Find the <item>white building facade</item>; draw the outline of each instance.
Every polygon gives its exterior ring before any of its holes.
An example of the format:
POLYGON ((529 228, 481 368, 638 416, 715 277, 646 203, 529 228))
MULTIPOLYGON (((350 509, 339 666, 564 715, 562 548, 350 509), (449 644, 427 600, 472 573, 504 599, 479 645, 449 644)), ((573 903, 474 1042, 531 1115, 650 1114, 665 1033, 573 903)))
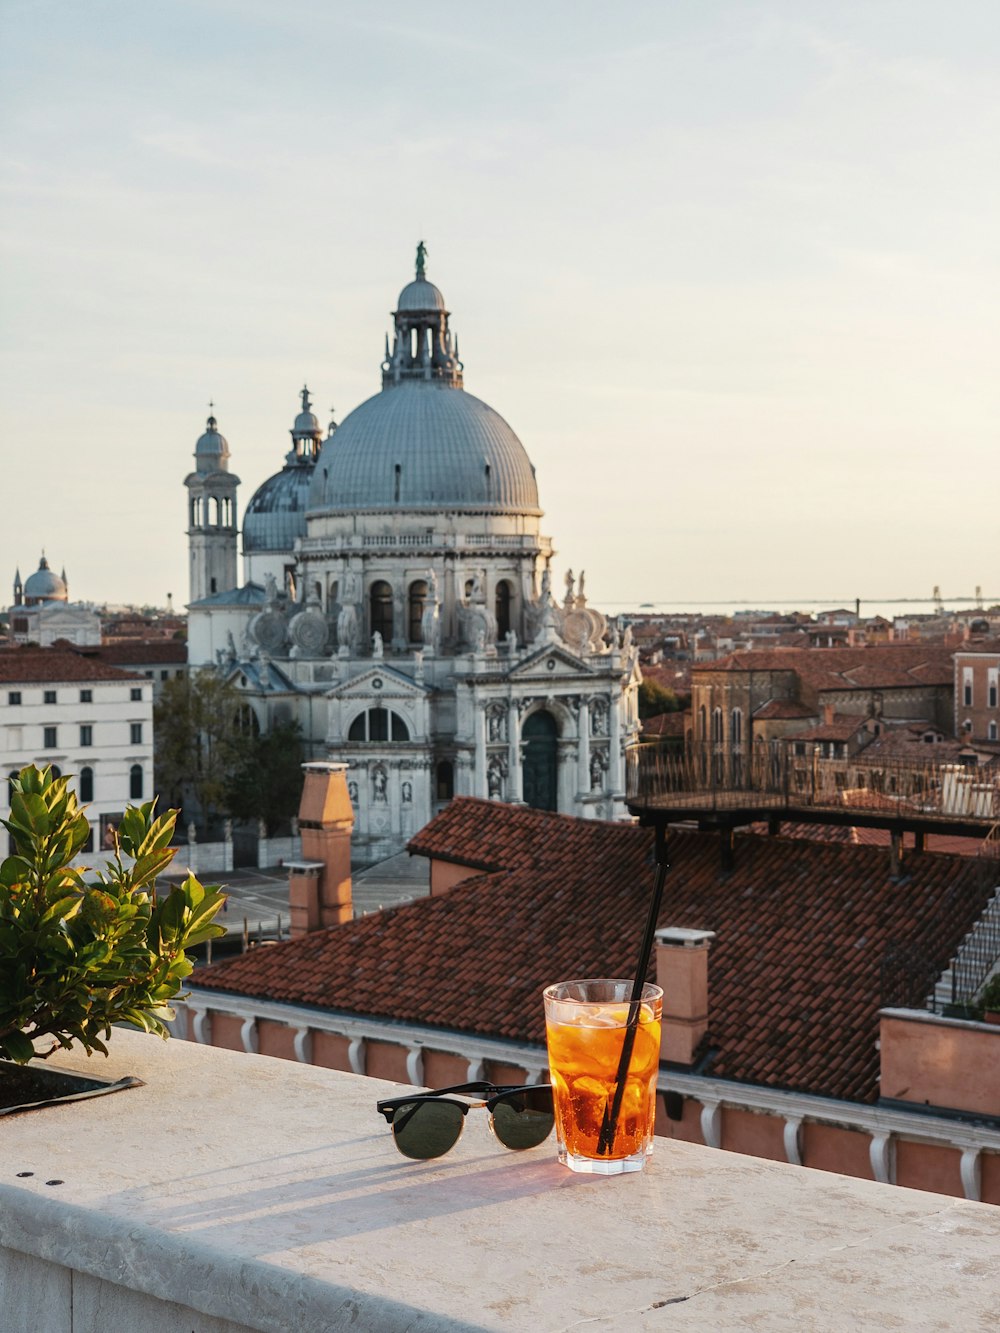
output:
MULTIPOLYGON (((305 391, 285 467, 250 500, 242 531, 248 583, 203 594, 189 606, 191 665, 216 663, 242 691, 264 730, 279 720, 298 720, 314 757, 348 762, 358 859, 375 861, 399 849, 454 794, 481 796, 602 819, 625 816, 623 753, 638 731, 637 689, 641 679, 635 647, 587 603, 583 577, 567 573, 557 601, 551 586, 552 543, 543 535, 534 467, 505 419, 467 391, 443 296, 425 275, 425 250, 419 247, 416 278, 400 294, 382 366, 382 390, 322 436, 305 391)), ((192 528, 192 590, 208 590, 207 557, 192 528)))
MULTIPOLYGON (((61 776, 69 776, 81 802, 88 806, 92 827, 92 851, 106 844, 109 824, 117 825, 127 804, 138 804, 153 798, 153 685, 150 681, 71 651, 24 648, 0 652, 0 761, 6 778, 28 765, 53 766, 61 776)), ((6 818, 10 809, 10 789, 7 781, 0 783, 0 818, 6 818)))

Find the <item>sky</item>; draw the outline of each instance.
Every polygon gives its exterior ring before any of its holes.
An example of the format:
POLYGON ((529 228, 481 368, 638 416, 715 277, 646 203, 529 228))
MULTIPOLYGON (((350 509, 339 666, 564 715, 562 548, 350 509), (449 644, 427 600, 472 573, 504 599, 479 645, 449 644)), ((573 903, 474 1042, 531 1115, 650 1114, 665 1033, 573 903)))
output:
POLYGON ((379 6, 360 0, 0 0, 0 443, 3 451, 0 585, 35 569, 42 549, 79 600, 181 605, 188 600, 185 479, 211 401, 231 448, 241 513, 257 486, 281 466, 304 381, 325 424, 378 391, 384 334, 420 238, 459 335, 467 388, 508 419, 535 465, 557 573, 584 568, 593 604, 729 602, 769 606, 975 593, 1000 602, 1000 226, 1000 6, 993 0, 739 0, 698 0, 379 6))

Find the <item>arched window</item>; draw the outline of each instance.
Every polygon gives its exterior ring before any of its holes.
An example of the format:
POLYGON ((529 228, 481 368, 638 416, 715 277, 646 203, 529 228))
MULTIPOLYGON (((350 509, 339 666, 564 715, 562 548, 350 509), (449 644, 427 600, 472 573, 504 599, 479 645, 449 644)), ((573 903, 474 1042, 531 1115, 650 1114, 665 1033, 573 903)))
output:
POLYGON ((51 771, 53 778, 60 778, 62 775, 62 771, 59 765, 53 764, 49 767, 51 767, 51 771))
POLYGON ((712 740, 717 743, 723 741, 723 714, 721 708, 717 707, 713 709, 712 720, 712 740))
POLYGON ((495 595, 495 615, 497 623, 498 638, 504 638, 511 628, 511 605, 512 595, 511 584, 506 580, 501 580, 497 583, 495 595))
POLYGON ((255 712, 249 704, 243 703, 237 709, 234 720, 237 733, 247 737, 257 737, 260 733, 260 725, 255 712))
POLYGON ((143 796, 143 770, 141 765, 137 764, 131 766, 130 771, 130 800, 141 800, 143 796))
POLYGON ((80 770, 78 788, 80 801, 86 803, 92 802, 94 798, 94 780, 93 769, 89 767, 85 767, 80 770))
POLYGON ((373 708, 355 718, 349 727, 348 738, 349 742, 362 743, 409 742, 410 737, 408 728, 404 719, 394 712, 383 708, 373 708))
POLYGON ((389 645, 393 636, 393 600, 392 589, 389 583, 380 580, 373 583, 370 590, 370 625, 372 637, 376 632, 381 635, 384 644, 389 645))
POLYGON ((741 709, 737 708, 732 710, 731 716, 730 735, 731 742, 734 747, 738 746, 742 744, 742 727, 743 717, 741 709))
POLYGON ((436 800, 441 801, 447 801, 452 799, 454 794, 454 771, 452 761, 444 760, 437 763, 436 774, 436 800))
POLYGON ((699 707, 699 734, 698 739, 707 741, 706 707, 703 705, 699 707))
POLYGON ((418 580, 410 584, 408 601, 409 613, 409 643, 418 644, 423 643, 422 626, 422 620, 427 601, 428 585, 426 581, 418 580))

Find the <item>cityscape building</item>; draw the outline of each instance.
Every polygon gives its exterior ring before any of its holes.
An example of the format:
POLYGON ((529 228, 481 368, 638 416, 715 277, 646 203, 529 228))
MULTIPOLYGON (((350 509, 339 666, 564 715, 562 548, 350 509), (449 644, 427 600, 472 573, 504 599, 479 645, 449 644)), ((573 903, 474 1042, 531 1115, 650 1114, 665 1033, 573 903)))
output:
POLYGON ((454 794, 477 796, 598 818, 624 816, 624 748, 638 733, 639 656, 628 631, 623 635, 586 601, 585 574, 566 573, 561 601, 552 592, 552 541, 542 534, 536 473, 522 444, 503 417, 464 388, 464 373, 444 296, 426 276, 426 248, 418 246, 415 278, 400 293, 381 366, 382 389, 322 435, 305 388, 284 467, 257 490, 245 512, 242 530, 246 581, 237 586, 237 480, 229 470, 230 449, 213 416, 195 448, 196 470, 188 476, 190 570, 189 661, 222 671, 242 694, 262 731, 287 720, 299 723, 311 757, 346 761, 355 811, 355 858, 374 862, 400 849, 454 794))
MULTIPOLYGON (((71 776, 80 802, 87 805, 99 845, 84 850, 97 850, 106 845, 109 825, 117 825, 126 806, 153 798, 153 687, 151 681, 70 649, 19 647, 0 652, 0 749, 6 778, 28 765, 52 766, 58 774, 71 776)), ((7 781, 0 783, 0 819, 9 815, 11 790, 7 781)))
POLYGON ((51 569, 43 551, 37 570, 22 583, 19 570, 14 571, 13 600, 8 612, 8 621, 11 640, 19 644, 32 643, 46 648, 59 640, 78 645, 95 645, 101 642, 100 618, 91 605, 69 602, 68 586, 65 571, 59 576, 51 569))

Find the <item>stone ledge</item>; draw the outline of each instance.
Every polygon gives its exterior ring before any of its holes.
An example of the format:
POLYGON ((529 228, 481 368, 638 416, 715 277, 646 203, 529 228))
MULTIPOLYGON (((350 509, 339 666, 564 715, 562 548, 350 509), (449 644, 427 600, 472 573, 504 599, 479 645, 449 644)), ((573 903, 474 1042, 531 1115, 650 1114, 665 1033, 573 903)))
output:
MULTIPOLYGON (((523 1155, 505 1152, 491 1138, 482 1112, 470 1112, 460 1144, 438 1163, 410 1164, 398 1155, 373 1103, 395 1085, 282 1061, 117 1032, 100 1074, 141 1076, 147 1085, 96 1101, 7 1118, 0 1184, 0 1290, 31 1279, 33 1301, 64 1302, 96 1279, 114 1285, 117 1310, 142 1309, 143 1329, 176 1328, 172 1301, 198 1330, 228 1327, 310 1333, 345 1326, 360 1330, 565 1329, 588 1322, 603 1329, 717 1328, 974 1327, 993 1319, 1000 1248, 1000 1209, 661 1140, 647 1174, 613 1179, 574 1177, 556 1163, 551 1144, 523 1155), (164 1311, 162 1323, 151 1322, 150 1303, 164 1311)), ((86 1057, 58 1056, 58 1067, 90 1068, 86 1057)))

